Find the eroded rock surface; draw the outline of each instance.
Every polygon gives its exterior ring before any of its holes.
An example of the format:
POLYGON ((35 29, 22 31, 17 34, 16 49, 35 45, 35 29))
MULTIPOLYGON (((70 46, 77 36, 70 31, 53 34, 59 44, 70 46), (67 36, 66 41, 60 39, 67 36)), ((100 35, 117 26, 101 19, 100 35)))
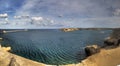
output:
POLYGON ((90 45, 92 46, 87 46, 85 49, 86 54, 87 56, 91 56, 92 55, 100 52, 100 47, 97 45, 90 45))
POLYGON ((9 48, 5 48, 7 49, 0 47, 0 66, 47 66, 44 64, 35 62, 21 57, 10 53, 5 51, 8 51, 9 48))
POLYGON ((106 38, 104 42, 106 46, 119 46, 120 44, 120 28, 116 29, 114 29, 113 32, 110 37, 106 38))

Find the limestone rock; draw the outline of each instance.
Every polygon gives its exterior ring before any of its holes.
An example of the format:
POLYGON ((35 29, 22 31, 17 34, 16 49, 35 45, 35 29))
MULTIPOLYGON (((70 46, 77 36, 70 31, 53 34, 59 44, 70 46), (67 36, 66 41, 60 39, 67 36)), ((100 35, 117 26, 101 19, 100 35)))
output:
POLYGON ((86 55, 89 56, 90 56, 99 52, 100 52, 100 47, 99 47, 96 45, 90 45, 92 46, 87 46, 85 49, 86 55))
POLYGON ((64 29, 60 29, 65 32, 69 32, 79 30, 79 28, 62 28, 64 29))
MULTIPOLYGON (((12 54, 8 52, 6 52, 6 48, 2 49, 4 48, 0 47, 0 66, 47 66, 44 64, 40 63, 29 60, 16 55, 12 54)), ((9 49, 8 47, 7 50, 9 49)))
POLYGON ((106 38, 104 42, 105 45, 108 46, 119 46, 120 44, 120 28, 116 29, 114 29, 113 32, 110 37, 106 38))

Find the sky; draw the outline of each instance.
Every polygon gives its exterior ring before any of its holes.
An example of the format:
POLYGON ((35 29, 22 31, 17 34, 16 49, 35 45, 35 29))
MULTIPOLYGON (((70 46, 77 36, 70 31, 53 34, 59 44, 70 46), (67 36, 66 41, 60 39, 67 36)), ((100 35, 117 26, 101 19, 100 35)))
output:
MULTIPOLYGON (((8 17, 14 20, 12 17, 15 16, 23 16, 28 15, 32 17, 35 16, 33 17, 39 16, 44 18, 48 18, 55 21, 55 23, 60 24, 61 24, 61 28, 62 26, 73 27, 84 27, 84 23, 86 27, 94 27, 99 26, 99 23, 103 23, 105 22, 107 23, 103 26, 105 27, 105 25, 110 25, 107 27, 113 27, 118 26, 116 27, 120 26, 119 22, 120 12, 120 0, 0 0, 0 12, 1 14, 6 13, 10 16, 8 17), (110 22, 114 20, 114 22, 110 22), (107 24, 110 23, 112 24, 107 24), (105 18, 107 19, 104 19, 105 18), (90 21, 92 22, 89 22, 90 21)), ((2 27, 4 27, 3 25, 2 27)), ((38 25, 37 27, 39 27, 38 25)), ((102 27, 101 25, 100 27, 102 27)))

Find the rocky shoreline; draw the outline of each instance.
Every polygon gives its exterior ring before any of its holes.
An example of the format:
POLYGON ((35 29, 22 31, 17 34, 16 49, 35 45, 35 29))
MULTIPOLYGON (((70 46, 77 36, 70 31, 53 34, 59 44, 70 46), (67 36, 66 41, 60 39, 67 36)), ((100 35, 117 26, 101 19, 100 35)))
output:
MULTIPOLYGON (((120 64, 120 45, 119 47, 120 43, 120 35, 119 37, 120 33, 120 29, 115 29, 109 38, 106 39, 104 43, 105 43, 105 46, 104 47, 100 47, 95 45, 86 47, 86 49, 85 50, 88 56, 88 57, 81 62, 77 64, 63 65, 66 66, 116 66, 120 64)), ((41 63, 36 62, 22 57, 9 53, 8 51, 12 50, 11 49, 10 47, 1 47, 0 45, 0 66, 51 66, 53 65, 48 65, 41 63)))
MULTIPOLYGON (((90 56, 84 60, 80 63, 76 64, 64 65, 65 66, 116 66, 120 64, 120 58, 119 60, 120 56, 120 52, 119 54, 120 48, 120 47, 116 47, 118 48, 110 49, 101 49, 99 53, 93 54, 95 55, 90 56)), ((53 65, 48 65, 41 63, 40 63, 30 60, 24 58, 10 53, 6 51, 8 51, 8 48, 4 49, 6 48, 3 49, 1 46, 0 51, 0 66, 51 66, 53 65)))

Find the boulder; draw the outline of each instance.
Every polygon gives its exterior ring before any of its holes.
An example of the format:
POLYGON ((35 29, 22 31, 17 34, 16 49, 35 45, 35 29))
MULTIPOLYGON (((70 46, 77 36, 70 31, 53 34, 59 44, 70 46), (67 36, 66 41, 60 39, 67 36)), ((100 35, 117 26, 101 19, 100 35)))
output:
POLYGON ((119 46, 120 44, 120 29, 113 29, 113 33, 109 36, 111 37, 106 38, 104 42, 105 46, 119 46))
POLYGON ((96 45, 90 45, 92 46, 88 46, 85 48, 86 56, 90 56, 99 52, 100 52, 100 47, 99 47, 96 45))

